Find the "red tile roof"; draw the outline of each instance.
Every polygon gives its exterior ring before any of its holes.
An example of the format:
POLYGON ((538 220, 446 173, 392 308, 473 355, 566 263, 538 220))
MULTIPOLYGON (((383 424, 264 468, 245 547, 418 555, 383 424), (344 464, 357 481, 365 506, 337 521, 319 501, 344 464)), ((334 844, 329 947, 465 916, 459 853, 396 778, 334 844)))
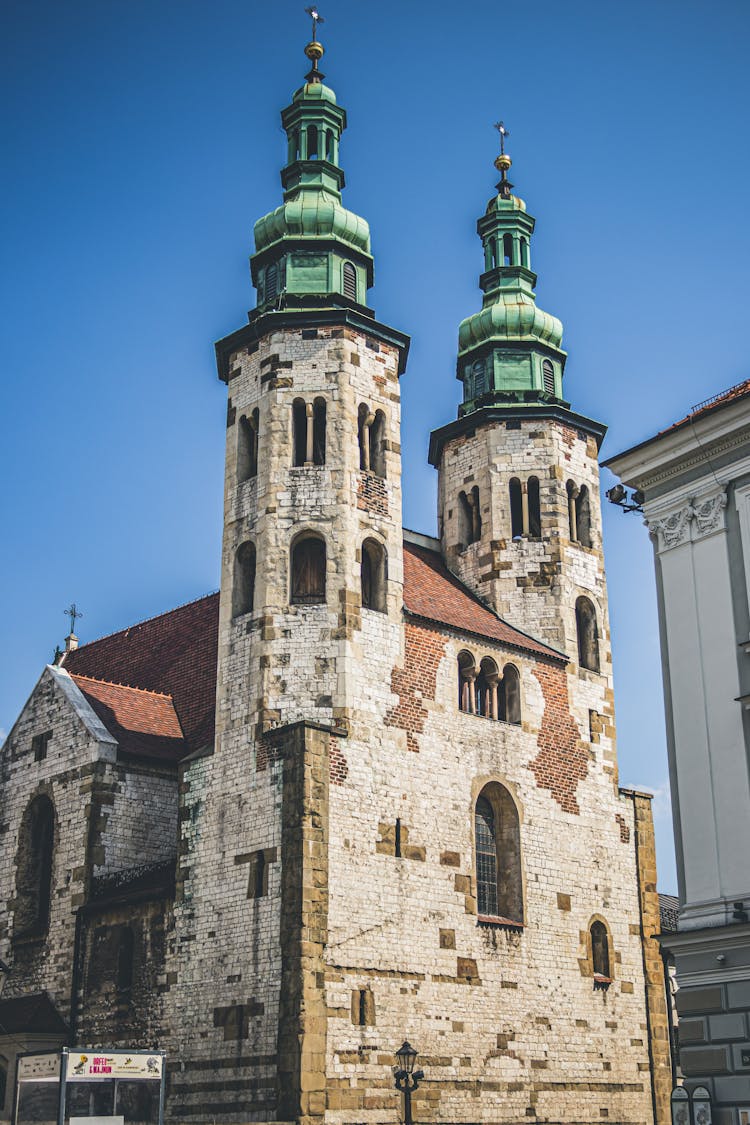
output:
MULTIPOLYGON (((172 758, 212 745, 214 737, 219 595, 215 593, 85 645, 67 655, 64 664, 97 713, 126 751, 172 758)), ((404 609, 410 615, 471 636, 478 636, 534 655, 565 661, 564 655, 507 624, 477 598, 448 570, 437 552, 411 543, 404 543, 404 609)))
POLYGON ((218 594, 214 593, 178 608, 82 646, 65 657, 64 668, 70 673, 171 695, 189 752, 213 745, 218 641, 218 594))
POLYGON ((407 612, 463 632, 480 636, 519 649, 560 660, 566 659, 561 653, 528 636, 505 622, 474 595, 450 572, 437 552, 409 543, 404 543, 404 604, 407 612))
POLYGON ((659 436, 693 422, 700 417, 735 400, 742 398, 750 392, 750 379, 739 383, 725 391, 715 395, 694 407, 689 414, 682 419, 674 423, 665 430, 659 432, 659 436))
POLYGON ((109 731, 117 739, 120 751, 149 757, 176 761, 186 753, 185 739, 170 696, 141 689, 91 678, 76 674, 70 675, 109 731))

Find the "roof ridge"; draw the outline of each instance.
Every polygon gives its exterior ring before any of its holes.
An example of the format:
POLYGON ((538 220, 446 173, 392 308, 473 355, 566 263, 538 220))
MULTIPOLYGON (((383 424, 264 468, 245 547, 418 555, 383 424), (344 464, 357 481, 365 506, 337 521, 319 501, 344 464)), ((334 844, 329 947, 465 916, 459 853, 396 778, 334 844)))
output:
POLYGON ((74 672, 69 672, 70 677, 77 680, 84 680, 95 683, 125 688, 127 690, 155 696, 173 701, 173 696, 168 693, 159 692, 139 687, 135 685, 123 683, 118 681, 113 681, 87 675, 82 673, 74 672))
POLYGON ((73 651, 78 652, 93 645, 120 635, 125 634, 139 627, 168 616, 190 606, 195 605, 218 595, 221 592, 217 589, 199 597, 178 605, 167 611, 162 612, 106 634, 81 644, 73 651))

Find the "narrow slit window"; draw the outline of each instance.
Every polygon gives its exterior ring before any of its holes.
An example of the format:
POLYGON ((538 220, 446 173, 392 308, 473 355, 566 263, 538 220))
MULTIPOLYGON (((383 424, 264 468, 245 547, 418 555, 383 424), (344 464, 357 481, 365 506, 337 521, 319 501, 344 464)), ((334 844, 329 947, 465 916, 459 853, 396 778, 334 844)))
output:
POLYGON ((397 818, 395 824, 395 834, 394 853, 396 858, 400 858, 402 854, 401 849, 401 822, 400 818, 397 818))
POLYGON ((528 479, 527 485, 528 501, 529 536, 533 538, 537 538, 541 537, 540 483, 537 477, 533 476, 528 479))
POLYGON ((515 540, 523 537, 523 517, 522 494, 521 483, 519 479, 514 477, 509 481, 509 495, 511 522, 511 538, 515 540))
POLYGON ((292 422, 293 466, 298 467, 305 466, 307 451, 307 414, 305 401, 299 398, 294 400, 292 407, 292 422))
POLYGON ((244 542, 238 549, 235 558, 235 566, 233 596, 233 617, 252 612, 254 605, 254 594, 256 571, 256 552, 254 544, 250 542, 244 542))
POLYGON ((325 464, 326 456, 326 401, 321 397, 315 399, 313 406, 313 462, 316 466, 325 464))
POLYGON ((580 666, 591 671, 598 672, 600 668, 598 634, 596 611, 592 603, 588 598, 582 596, 577 599, 575 607, 579 662, 580 666))
POLYGON ((590 930, 592 965, 594 976, 607 981, 611 979, 607 928, 602 922, 597 920, 592 923, 590 930))
POLYGON ((385 448, 385 414, 378 409, 369 428, 369 467, 375 475, 384 479, 386 475, 385 448))

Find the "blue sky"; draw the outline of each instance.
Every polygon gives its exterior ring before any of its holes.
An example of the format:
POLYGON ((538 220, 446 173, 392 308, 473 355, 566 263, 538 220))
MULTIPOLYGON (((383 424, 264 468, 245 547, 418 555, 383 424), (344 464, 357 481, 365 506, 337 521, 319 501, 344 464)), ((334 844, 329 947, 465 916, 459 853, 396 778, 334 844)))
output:
MULTIPOLYGON (((253 221, 281 198, 278 174, 285 152, 278 114, 304 75, 308 22, 301 2, 142 0, 33 1, 3 6, 1 238, 2 396, 0 400, 4 618, 0 691, 0 728, 7 730, 67 626, 62 611, 74 598, 85 612, 77 631, 85 642, 217 587, 220 544, 225 392, 215 375, 212 342, 242 324, 253 301, 247 266, 253 221)), ((480 246, 474 226, 495 184, 493 122, 502 116, 511 130, 512 179, 538 221, 534 252, 539 304, 565 323, 566 391, 576 409, 609 424, 605 456, 648 436, 707 396, 747 377, 746 307, 750 285, 750 225, 746 199, 750 168, 744 128, 750 81, 746 58, 750 6, 725 0, 633 0, 626 4, 543 0, 533 5, 330 1, 323 8, 324 71, 350 116, 340 155, 347 174, 346 205, 370 219, 377 279, 371 299, 379 318, 413 335, 409 369, 403 381, 405 524, 434 531, 436 474, 425 462, 429 430, 455 417, 459 386, 454 377, 457 323, 479 305, 480 246)), ((675 889, 650 543, 639 519, 606 507, 605 530, 614 648, 621 781, 655 788, 661 888, 675 889)))

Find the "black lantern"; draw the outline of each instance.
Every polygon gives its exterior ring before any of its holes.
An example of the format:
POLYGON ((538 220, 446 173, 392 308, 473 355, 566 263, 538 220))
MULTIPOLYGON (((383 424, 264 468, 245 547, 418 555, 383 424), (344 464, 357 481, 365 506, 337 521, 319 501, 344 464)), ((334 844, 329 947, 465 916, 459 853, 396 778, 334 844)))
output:
POLYGON ((395 1088, 404 1093, 404 1125, 412 1125, 411 1098, 413 1091, 417 1089, 420 1081, 425 1077, 422 1070, 415 1071, 414 1067, 417 1056, 417 1052, 410 1044, 406 1039, 396 1053, 399 1066, 394 1068, 395 1088))

